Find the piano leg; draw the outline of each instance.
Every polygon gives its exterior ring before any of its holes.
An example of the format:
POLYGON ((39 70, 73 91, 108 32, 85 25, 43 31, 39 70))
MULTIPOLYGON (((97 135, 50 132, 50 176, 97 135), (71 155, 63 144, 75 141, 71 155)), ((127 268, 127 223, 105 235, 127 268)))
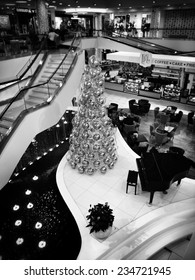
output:
POLYGON ((154 195, 154 192, 150 192, 150 199, 149 204, 152 204, 153 199, 154 195))

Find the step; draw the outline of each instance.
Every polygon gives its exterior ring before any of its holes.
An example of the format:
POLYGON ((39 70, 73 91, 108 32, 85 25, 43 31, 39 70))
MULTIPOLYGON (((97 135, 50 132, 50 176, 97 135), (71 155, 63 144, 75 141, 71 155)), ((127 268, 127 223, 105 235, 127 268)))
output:
POLYGON ((33 93, 33 95, 29 95, 29 97, 31 100, 34 99, 38 99, 43 102, 44 101, 46 101, 49 96, 45 94, 46 95, 44 95, 37 93, 33 93))
POLYGON ((36 100, 38 99, 34 100, 36 99, 31 100, 33 99, 29 99, 27 100, 26 101, 26 105, 31 105, 29 106, 34 107, 42 103, 43 102, 39 102, 42 101, 40 99, 36 100))
POLYGON ((0 133, 4 135, 7 133, 8 129, 5 128, 0 126, 0 133))
POLYGON ((14 122, 15 119, 13 117, 3 116, 2 120, 3 120, 7 121, 11 123, 14 122))
POLYGON ((52 93, 50 92, 55 92, 56 88, 52 88, 48 87, 46 88, 42 88, 38 87, 40 88, 34 89, 33 88, 32 92, 35 93, 49 94, 49 92, 52 93))
MULTIPOLYGON (((58 84, 56 80, 51 80, 50 79, 49 84, 56 85, 57 88, 58 86, 58 84)), ((45 82, 47 79, 44 81, 45 80, 38 81, 41 83, 45 82)), ((41 78, 43 78, 42 76, 41 78)), ((46 78, 48 78, 47 76, 46 78)))
POLYGON ((0 127, 2 127, 8 129, 9 129, 12 123, 1 120, 0 123, 0 127))
MULTIPOLYGON (((64 78, 64 76, 54 75, 51 80, 53 80, 62 81, 64 78)), ((44 75, 41 77, 45 78, 49 78, 51 76, 44 75)))

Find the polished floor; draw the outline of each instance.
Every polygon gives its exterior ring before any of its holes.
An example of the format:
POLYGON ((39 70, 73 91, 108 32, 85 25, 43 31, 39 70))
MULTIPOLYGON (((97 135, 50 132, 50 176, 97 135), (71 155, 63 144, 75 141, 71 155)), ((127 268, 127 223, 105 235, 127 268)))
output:
MULTIPOLYGON (((149 199, 149 193, 141 190, 140 183, 138 186, 138 195, 134 196, 134 188, 129 188, 128 194, 125 193, 128 170, 137 168, 136 167, 135 159, 137 155, 133 153, 120 137, 117 130, 117 142, 119 158, 117 163, 114 169, 107 172, 105 176, 101 174, 96 174, 92 176, 80 174, 69 166, 65 161, 60 169, 63 169, 61 176, 64 176, 58 183, 62 196, 66 197, 67 193, 63 194, 65 186, 74 202, 74 207, 78 207, 85 222, 89 207, 94 204, 108 202, 112 208, 115 216, 114 225, 114 230, 112 236, 112 240, 114 240, 114 236, 117 232, 117 238, 125 235, 125 227, 140 217, 148 213, 173 203, 195 197, 195 181, 188 178, 183 179, 180 186, 176 186, 176 183, 172 184, 166 195, 161 192, 155 192, 153 204, 149 207, 148 203, 149 199), (60 186, 62 182, 63 186, 60 186)), ((137 99, 138 97, 123 93, 118 94, 114 92, 111 94, 106 94, 106 102, 107 106, 111 102, 118 103, 120 108, 127 108, 129 99, 133 98, 137 99)), ((80 254, 79 259, 93 259, 98 257, 106 249, 99 246, 97 241, 96 243, 91 245, 93 249, 89 251, 87 246, 80 254)), ((160 101, 150 99, 152 109, 158 105, 162 110, 169 104, 165 101, 161 100, 160 101)), ((143 125, 146 129, 142 131, 142 127, 140 125, 140 131, 149 135, 149 126, 147 123, 148 116, 144 117, 143 125)), ((100 242, 103 247, 112 246, 114 241, 106 241, 100 242)), ((184 111, 186 115, 191 108, 181 108, 177 106, 184 111)), ((89 236, 89 232, 85 230, 82 234, 82 238, 84 234, 89 236)), ((193 142, 195 135, 191 131, 193 142)), ((177 140, 176 135, 172 144, 177 140)), ((90 246, 90 240, 88 240, 88 246, 90 246)), ((194 152, 194 146, 192 150, 194 152)))

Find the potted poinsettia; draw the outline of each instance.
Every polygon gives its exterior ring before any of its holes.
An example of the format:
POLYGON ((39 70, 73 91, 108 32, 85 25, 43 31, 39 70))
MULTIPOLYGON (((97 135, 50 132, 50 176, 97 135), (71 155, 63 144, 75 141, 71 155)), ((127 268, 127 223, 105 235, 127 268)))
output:
POLYGON ((111 234, 114 218, 113 211, 108 204, 108 202, 104 203, 106 204, 97 203, 99 204, 95 205, 92 208, 92 205, 90 205, 90 209, 88 210, 89 214, 86 217, 88 221, 88 223, 87 227, 90 227, 90 233, 93 233, 96 238, 105 238, 111 234))

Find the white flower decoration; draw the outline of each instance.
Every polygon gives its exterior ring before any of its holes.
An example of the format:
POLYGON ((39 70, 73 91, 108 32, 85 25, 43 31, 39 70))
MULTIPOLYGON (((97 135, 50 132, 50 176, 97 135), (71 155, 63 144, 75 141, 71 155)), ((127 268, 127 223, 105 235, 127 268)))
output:
POLYGON ((44 241, 40 241, 38 245, 39 248, 44 248, 46 246, 46 242, 44 241))
POLYGON ((40 229, 42 227, 42 223, 38 222, 35 224, 35 228, 38 229, 40 229))
POLYGON ((20 208, 19 205, 14 205, 13 210, 16 211, 20 208))
POLYGON ((27 206, 28 209, 33 208, 34 204, 33 206, 33 203, 29 202, 27 206))
POLYGON ((28 195, 32 194, 31 193, 31 190, 27 189, 29 190, 26 190, 25 194, 28 195))
POLYGON ((18 245, 21 245, 24 241, 24 239, 22 238, 18 238, 16 241, 17 246, 18 245))
POLYGON ((22 223, 22 221, 20 220, 16 220, 15 225, 16 226, 20 226, 22 223))

